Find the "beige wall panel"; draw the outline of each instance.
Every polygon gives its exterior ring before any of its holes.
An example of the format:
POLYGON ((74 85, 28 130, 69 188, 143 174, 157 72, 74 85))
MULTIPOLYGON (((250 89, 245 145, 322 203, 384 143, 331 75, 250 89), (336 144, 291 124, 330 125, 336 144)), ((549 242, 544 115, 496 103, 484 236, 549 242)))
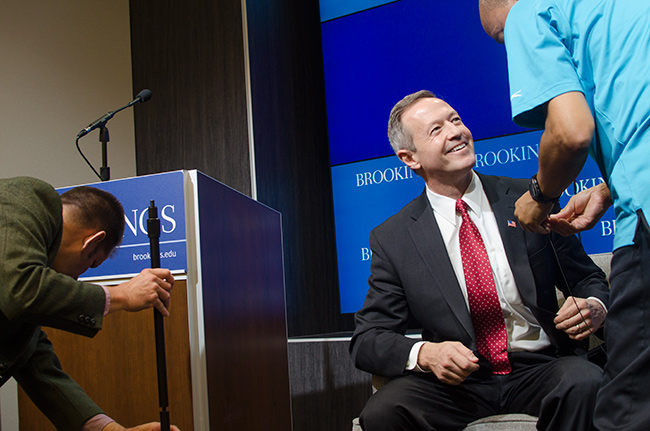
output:
MULTIPOLYGON (((76 151, 75 139, 78 132, 92 121, 132 100, 130 32, 128 0, 103 1, 99 0, 1 0, 0 5, 0 177, 23 175, 38 177, 58 187, 93 182, 99 180, 76 151)), ((112 179, 135 176, 135 149, 132 111, 125 111, 118 114, 108 123, 110 135, 108 159, 112 179)), ((80 140, 82 149, 98 171, 101 164, 101 145, 98 140, 98 132, 94 131, 80 140)))

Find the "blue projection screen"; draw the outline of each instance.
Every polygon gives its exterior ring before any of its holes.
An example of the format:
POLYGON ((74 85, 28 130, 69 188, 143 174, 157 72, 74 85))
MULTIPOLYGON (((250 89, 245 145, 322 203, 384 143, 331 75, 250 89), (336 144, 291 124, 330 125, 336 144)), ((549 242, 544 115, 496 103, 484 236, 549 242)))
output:
MULTIPOLYGON (((477 162, 476 170, 482 173, 527 178, 537 171, 540 132, 518 127, 511 121, 505 50, 483 32, 475 2, 450 2, 431 0, 405 0, 389 2, 377 0, 320 0, 331 169, 333 189, 341 313, 353 313, 362 306, 368 287, 367 282, 370 267, 369 232, 424 190, 424 182, 404 166, 393 153, 386 136, 388 115, 393 105, 407 94, 423 89, 432 91, 456 109, 472 132, 476 143, 477 162)), ((614 213, 610 210, 595 228, 580 236, 588 253, 611 252, 614 229, 614 213)), ((564 205, 572 194, 603 181, 595 164, 589 160, 574 187, 563 195, 560 203, 564 205)))

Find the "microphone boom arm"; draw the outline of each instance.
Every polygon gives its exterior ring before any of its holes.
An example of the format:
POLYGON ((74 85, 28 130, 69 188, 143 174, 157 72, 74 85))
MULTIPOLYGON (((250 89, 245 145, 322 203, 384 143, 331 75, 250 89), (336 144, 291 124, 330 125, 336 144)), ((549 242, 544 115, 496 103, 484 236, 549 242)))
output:
POLYGON ((115 114, 136 104, 141 102, 143 103, 149 100, 152 94, 150 90, 144 89, 137 95, 135 99, 130 102, 126 105, 116 110, 107 113, 90 124, 79 132, 76 139, 76 145, 79 152, 83 158, 93 171, 100 179, 102 181, 106 181, 110 180, 110 169, 107 164, 107 142, 109 142, 109 133, 106 124, 115 114), (79 146, 79 139, 81 138, 96 128, 100 128, 100 133, 99 140, 102 144, 102 165, 100 169, 100 173, 98 173, 82 152, 79 146))
POLYGON ((80 138, 84 136, 94 129, 104 127, 107 122, 117 113, 134 105, 138 103, 148 101, 151 97, 151 90, 146 89, 137 94, 135 99, 130 102, 126 105, 116 110, 109 112, 105 114, 101 117, 91 123, 85 128, 78 133, 77 138, 80 138))

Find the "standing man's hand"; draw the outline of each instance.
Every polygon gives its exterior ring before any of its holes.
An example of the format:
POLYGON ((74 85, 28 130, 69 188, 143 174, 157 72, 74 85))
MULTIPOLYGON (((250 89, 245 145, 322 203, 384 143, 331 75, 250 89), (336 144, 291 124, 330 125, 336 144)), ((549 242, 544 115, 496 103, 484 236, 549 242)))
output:
MULTIPOLYGON (((594 134, 595 124, 589 105, 585 98, 584 94, 578 91, 571 91, 556 96, 545 105, 546 111, 545 129, 540 139, 539 152, 539 167, 536 177, 540 193, 548 198, 561 195, 576 179, 585 163, 594 134)), ((525 230, 542 234, 550 232, 549 221, 549 215, 554 206, 554 202, 542 203, 534 201, 528 192, 516 202, 515 215, 525 230)))
POLYGON ((522 228, 527 231, 543 234, 548 234, 550 231, 548 227, 548 222, 549 214, 554 206, 554 202, 542 203, 533 200, 529 192, 525 192, 516 202, 514 215, 518 220, 522 228))
POLYGON ((169 316, 168 306, 169 307, 171 291, 174 282, 174 278, 168 269, 158 268, 154 269, 145 269, 133 279, 116 286, 107 286, 110 296, 110 306, 109 313, 121 310, 131 311, 132 312, 154 307, 164 316, 169 316))
POLYGON ((421 347, 418 357, 418 365, 423 371, 431 370, 441 382, 453 385, 457 385, 461 383, 473 372, 479 369, 478 358, 474 355, 472 351, 459 342, 443 342, 439 343, 426 343, 421 347))
POLYGON ((585 230, 591 229, 598 221, 612 204, 612 201, 609 189, 604 182, 598 185, 582 191, 572 197, 564 208, 556 214, 551 215, 548 224, 551 229, 564 236, 572 235, 585 230))

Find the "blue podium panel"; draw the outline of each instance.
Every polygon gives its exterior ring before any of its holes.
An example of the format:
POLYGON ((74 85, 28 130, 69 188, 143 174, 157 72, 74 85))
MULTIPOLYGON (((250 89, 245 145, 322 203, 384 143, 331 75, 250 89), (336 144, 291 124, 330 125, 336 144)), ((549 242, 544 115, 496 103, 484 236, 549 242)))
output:
POLYGON ((196 180, 198 211, 198 230, 204 326, 205 330, 205 355, 209 405, 210 429, 229 430, 291 430, 286 322, 281 221, 279 213, 226 186, 198 172, 196 180), (262 363, 262 372, 251 372, 262 363), (252 405, 255 413, 251 414, 252 405))
MULTIPOLYGON (((177 273, 187 271, 187 258, 184 192, 184 176, 182 170, 167 173, 136 177, 92 184, 87 185, 111 192, 124 206, 126 226, 122 243, 118 246, 114 255, 97 268, 90 268, 81 279, 87 281, 92 280, 130 277, 151 266, 147 228, 148 208, 151 200, 155 200, 161 225, 160 248, 160 265, 177 273)), ((56 189, 62 194, 72 187, 56 189)))

